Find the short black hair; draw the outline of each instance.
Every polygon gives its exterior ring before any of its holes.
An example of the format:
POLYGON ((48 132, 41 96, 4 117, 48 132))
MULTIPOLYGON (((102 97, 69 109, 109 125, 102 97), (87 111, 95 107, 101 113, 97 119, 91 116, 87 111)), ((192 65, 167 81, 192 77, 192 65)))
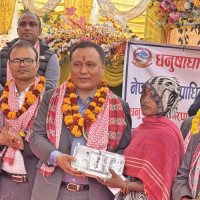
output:
POLYGON ((19 23, 19 22, 22 16, 26 14, 33 15, 35 15, 39 23, 39 28, 41 28, 41 21, 39 17, 34 13, 30 12, 26 12, 22 14, 18 19, 18 25, 19 23))
POLYGON ((12 45, 12 46, 9 51, 9 61, 10 59, 10 55, 13 50, 17 48, 23 47, 27 47, 32 49, 35 53, 36 57, 36 62, 38 59, 38 53, 36 49, 34 48, 32 44, 27 41, 23 40, 18 40, 20 41, 16 43, 12 45))
POLYGON ((83 48, 95 48, 97 51, 100 57, 101 63, 104 64, 105 62, 105 55, 104 51, 101 46, 95 43, 88 41, 85 41, 81 42, 77 44, 74 45, 70 51, 70 62, 72 58, 72 55, 76 49, 83 48))

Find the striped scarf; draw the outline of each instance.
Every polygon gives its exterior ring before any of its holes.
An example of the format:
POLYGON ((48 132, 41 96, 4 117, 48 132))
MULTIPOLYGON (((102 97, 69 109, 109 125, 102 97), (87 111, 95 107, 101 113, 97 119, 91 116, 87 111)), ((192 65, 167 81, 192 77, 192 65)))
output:
MULTIPOLYGON (((29 136, 30 128, 33 122, 33 119, 36 114, 37 110, 39 106, 39 102, 41 101, 42 94, 41 94, 33 105, 31 105, 27 111, 22 114, 19 118, 15 119, 7 119, 3 114, 1 108, 0 111, 0 122, 1 120, 0 126, 0 130, 3 128, 7 121, 9 122, 9 128, 14 131, 18 132, 20 131, 24 132, 26 129, 27 134, 25 139, 28 141, 29 140, 29 136)), ((16 111, 19 109, 18 105, 18 101, 16 96, 15 93, 15 81, 13 80, 11 84, 9 86, 9 93, 8 104, 11 110, 12 111, 16 111)), ((5 155, 4 160, 4 161, 8 161, 11 165, 13 163, 14 159, 15 151, 16 153, 17 149, 12 147, 9 147, 5 155)), ((35 81, 35 86, 40 80, 40 78, 37 74, 35 81)), ((0 152, 0 154, 1 156, 3 152, 0 152)))
POLYGON ((195 200, 195 198, 198 194, 197 193, 197 187, 199 182, 200 170, 200 144, 199 144, 196 150, 192 159, 191 165, 190 168, 189 176, 188 180, 190 191, 191 189, 192 196, 195 200))
MULTIPOLYGON (((118 146, 124 130, 126 126, 125 116, 123 110, 121 103, 115 94, 114 94, 108 89, 106 100, 103 106, 102 112, 98 115, 97 119, 94 123, 87 127, 88 139, 86 146, 101 150, 115 151, 118 146)), ((56 89, 50 101, 47 116, 47 120, 46 127, 48 138, 58 150, 59 146, 63 119, 63 113, 61 109, 66 89, 66 81, 61 86, 56 89)), ((40 170, 41 173, 48 176, 54 171, 55 167, 49 167, 43 164, 40 170)))

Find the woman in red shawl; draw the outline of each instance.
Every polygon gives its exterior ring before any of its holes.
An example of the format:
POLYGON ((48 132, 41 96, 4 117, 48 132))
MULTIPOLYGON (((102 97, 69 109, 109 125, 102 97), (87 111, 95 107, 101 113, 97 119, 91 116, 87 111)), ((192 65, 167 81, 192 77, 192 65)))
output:
POLYGON ((173 181, 177 173, 177 169, 181 161, 184 154, 184 149, 182 136, 176 125, 168 118, 177 112, 177 106, 179 99, 179 83, 177 79, 173 77, 156 76, 144 83, 140 101, 141 105, 141 109, 144 116, 140 125, 132 131, 132 139, 129 145, 124 152, 126 163, 125 161, 124 175, 129 176, 125 181, 111 170, 112 178, 101 180, 103 179, 97 178, 101 183, 110 187, 121 188, 121 193, 117 199, 130 200, 171 200, 171 189, 173 181))

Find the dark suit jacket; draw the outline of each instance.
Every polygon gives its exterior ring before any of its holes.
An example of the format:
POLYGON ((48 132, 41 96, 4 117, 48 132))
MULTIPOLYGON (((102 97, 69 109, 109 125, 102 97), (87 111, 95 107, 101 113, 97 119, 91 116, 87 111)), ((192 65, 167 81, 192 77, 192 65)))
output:
POLYGON ((193 104, 192 103, 188 110, 188 114, 189 116, 193 116, 196 115, 197 112, 200 108, 200 92, 199 92, 194 101, 193 104))
POLYGON ((181 131, 184 141, 191 128, 193 118, 195 117, 193 116, 192 116, 188 118, 183 121, 180 127, 180 128, 181 131))
MULTIPOLYGON (((33 128, 33 132, 30 138, 30 144, 31 148, 34 153, 40 160, 36 168, 38 168, 34 185, 32 196, 32 200, 56 200, 57 198, 64 172, 61 168, 57 167, 53 173, 48 177, 47 176, 43 177, 39 170, 43 162, 46 165, 52 151, 57 150, 49 141, 47 137, 46 130, 46 122, 47 112, 49 104, 50 99, 54 91, 55 90, 50 90, 44 94, 43 99, 40 105, 37 116, 34 120, 33 128)), ((97 179, 89 178, 89 183, 90 187, 89 194, 89 199, 93 200, 95 196, 95 200, 109 200, 114 199, 114 197, 107 187, 103 186, 95 180, 97 179)), ((121 102, 126 118, 127 127, 125 129, 119 145, 116 152, 122 154, 124 150, 129 143, 131 138, 131 120, 128 103, 119 98, 121 102)), ((59 147, 58 149, 59 151, 70 155, 71 151, 71 148, 73 137, 69 129, 68 129, 63 120, 62 125, 62 129, 59 147)))

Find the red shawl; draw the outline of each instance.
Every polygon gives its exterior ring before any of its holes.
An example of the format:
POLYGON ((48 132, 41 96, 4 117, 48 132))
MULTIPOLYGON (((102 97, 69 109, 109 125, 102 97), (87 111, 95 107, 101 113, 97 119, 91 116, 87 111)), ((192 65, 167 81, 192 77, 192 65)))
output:
POLYGON ((184 154, 184 148, 182 136, 179 130, 173 122, 165 117, 147 116, 142 119, 143 123, 133 130, 132 134, 132 138, 131 142, 124 152, 126 160, 125 165, 124 174, 141 179, 145 186, 149 200, 167 200, 171 199, 171 189, 173 182, 173 180, 177 174, 177 169, 181 162, 184 154))

